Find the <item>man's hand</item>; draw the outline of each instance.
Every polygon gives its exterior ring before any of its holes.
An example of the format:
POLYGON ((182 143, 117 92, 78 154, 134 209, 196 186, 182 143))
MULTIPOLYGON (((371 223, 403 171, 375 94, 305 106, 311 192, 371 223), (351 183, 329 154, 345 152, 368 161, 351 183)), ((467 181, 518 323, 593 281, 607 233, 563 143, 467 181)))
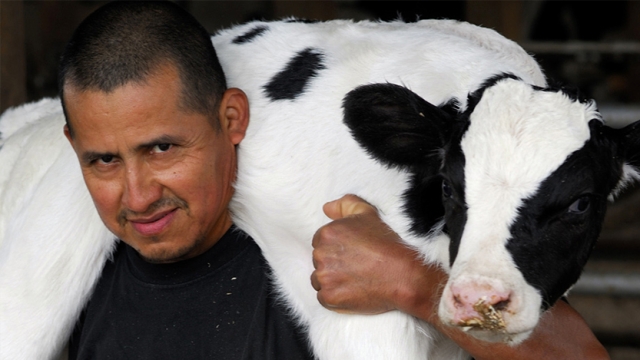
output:
POLYGON ((388 227, 380 218, 376 209, 368 203, 354 195, 347 195, 339 199, 328 203, 323 208, 326 215, 334 221, 324 226, 317 231, 313 239, 313 259, 315 270, 311 277, 312 286, 318 291, 318 299, 322 305, 334 311, 346 313, 375 314, 397 309, 402 310, 408 309, 420 302, 422 307, 426 306, 435 307, 438 294, 433 294, 429 286, 420 286, 420 282, 429 280, 437 282, 445 278, 429 279, 425 277, 434 275, 427 271, 415 252, 400 242, 399 236, 388 227), (424 294, 417 294, 416 289, 425 289, 424 294))

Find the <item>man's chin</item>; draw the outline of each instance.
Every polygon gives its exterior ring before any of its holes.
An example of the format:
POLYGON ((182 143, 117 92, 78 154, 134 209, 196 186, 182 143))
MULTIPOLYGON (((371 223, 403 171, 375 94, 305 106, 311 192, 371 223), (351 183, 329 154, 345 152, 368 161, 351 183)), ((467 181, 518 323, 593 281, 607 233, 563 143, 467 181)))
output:
POLYGON ((177 245, 170 242, 157 241, 150 244, 145 244, 141 246, 135 246, 128 243, 130 245, 134 248, 143 260, 150 263, 160 264, 167 263, 172 263, 194 257, 200 254, 197 250, 202 242, 203 241, 196 241, 189 244, 177 245))

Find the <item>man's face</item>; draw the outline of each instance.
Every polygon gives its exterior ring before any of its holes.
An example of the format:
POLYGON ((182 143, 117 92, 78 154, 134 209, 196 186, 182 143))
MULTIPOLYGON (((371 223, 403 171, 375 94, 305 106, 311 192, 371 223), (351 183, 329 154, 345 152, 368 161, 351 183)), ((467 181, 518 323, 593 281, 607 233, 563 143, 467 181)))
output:
POLYGON ((193 257, 209 249, 229 228, 231 221, 227 206, 231 196, 236 167, 235 146, 244 137, 244 130, 234 132, 226 116, 236 114, 224 109, 227 96, 222 100, 220 115, 222 130, 216 131, 208 116, 182 109, 180 103, 181 85, 177 71, 173 66, 165 66, 152 73, 144 84, 129 83, 109 93, 98 91, 80 91, 67 84, 64 99, 70 124, 73 129, 73 139, 65 127, 65 132, 78 156, 86 184, 101 218, 110 231, 135 249, 147 260, 155 262, 171 262, 193 257))

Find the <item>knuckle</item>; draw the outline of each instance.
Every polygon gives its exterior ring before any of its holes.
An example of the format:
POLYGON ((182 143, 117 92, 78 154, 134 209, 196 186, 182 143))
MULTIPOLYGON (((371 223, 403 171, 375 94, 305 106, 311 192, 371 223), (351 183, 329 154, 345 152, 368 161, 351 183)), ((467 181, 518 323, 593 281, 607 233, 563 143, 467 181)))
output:
POLYGON ((340 199, 344 201, 357 202, 362 201, 362 199, 354 194, 348 193, 350 194, 346 194, 340 199))
POLYGON ((339 236, 341 232, 338 225, 334 221, 320 228, 316 233, 314 237, 316 247, 326 244, 330 243, 334 240, 339 236))
POLYGON ((321 290, 317 292, 317 299, 320 304, 324 307, 330 307, 330 305, 327 300, 325 295, 326 291, 322 290, 321 290))
POLYGON ((316 272, 313 272, 310 278, 312 287, 317 291, 321 291, 321 287, 320 283, 317 278, 316 272))
POLYGON ((322 270, 325 266, 325 264, 326 252, 316 248, 316 249, 313 250, 312 255, 312 259, 313 265, 316 270, 322 270))

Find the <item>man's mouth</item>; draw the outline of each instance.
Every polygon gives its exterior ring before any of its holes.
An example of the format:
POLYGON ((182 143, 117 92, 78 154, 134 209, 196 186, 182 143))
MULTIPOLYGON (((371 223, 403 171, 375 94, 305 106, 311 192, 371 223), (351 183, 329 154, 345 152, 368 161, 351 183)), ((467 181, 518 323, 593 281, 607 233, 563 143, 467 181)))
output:
POLYGON ((173 219, 176 213, 177 208, 170 210, 157 213, 147 218, 128 219, 135 230, 139 233, 144 236, 152 236, 160 234, 169 224, 173 219))

